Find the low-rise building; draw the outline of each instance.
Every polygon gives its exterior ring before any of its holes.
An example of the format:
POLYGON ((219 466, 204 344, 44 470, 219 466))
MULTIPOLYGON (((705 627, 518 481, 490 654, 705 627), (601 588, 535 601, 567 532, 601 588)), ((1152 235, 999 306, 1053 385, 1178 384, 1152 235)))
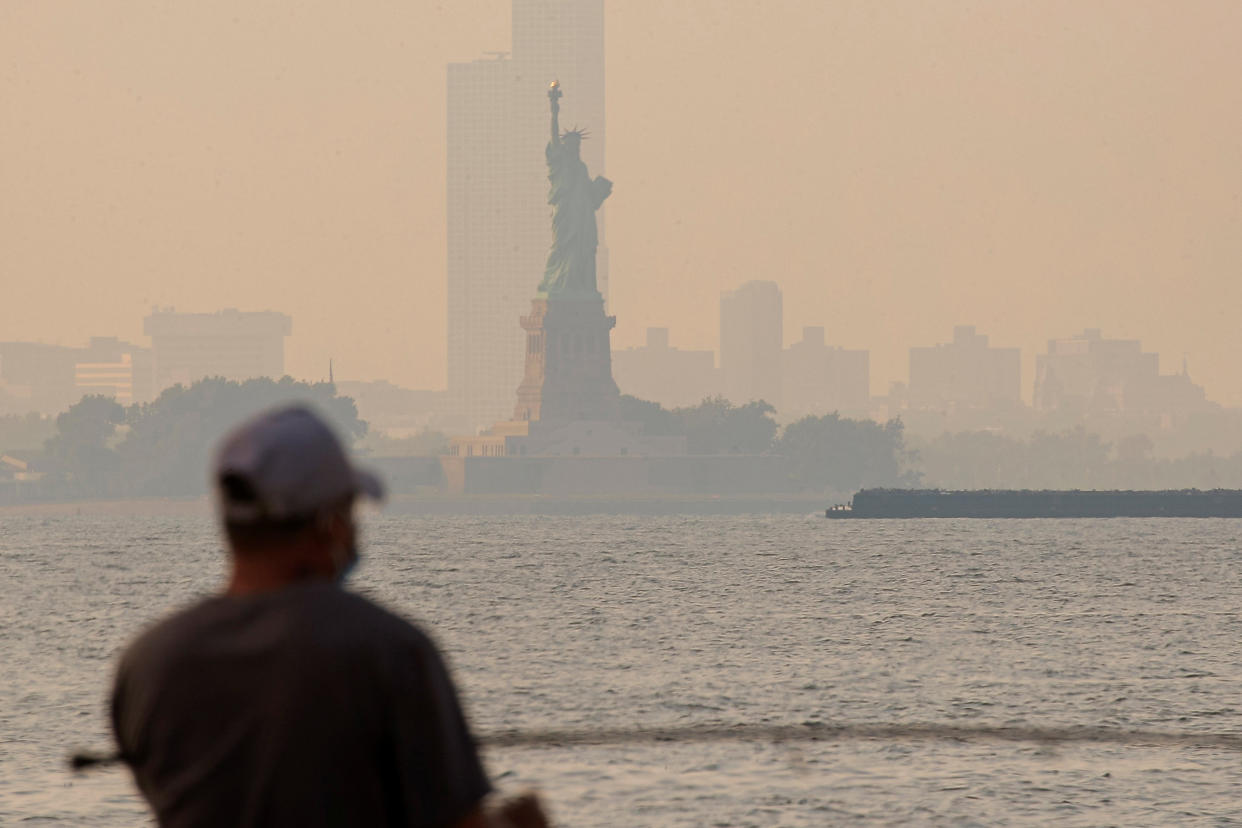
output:
POLYGON ((851 416, 867 416, 870 404, 869 351, 829 346, 825 343, 825 328, 816 326, 803 328, 802 339, 785 350, 782 356, 782 384, 783 406, 780 412, 782 419, 791 420, 810 415, 820 415, 836 412, 851 416))
POLYGON ((690 350, 670 347, 668 328, 652 327, 646 330, 646 344, 641 347, 612 351, 612 372, 621 393, 658 403, 666 408, 693 406, 717 392, 718 387, 714 354, 709 350, 690 350))
POLYGON ((1016 348, 999 348, 990 346, 987 335, 978 334, 974 326, 956 326, 952 342, 929 347, 910 348, 909 367, 908 404, 911 409, 936 410, 944 411, 967 408, 985 409, 1014 407, 1020 404, 1020 351, 1016 348))

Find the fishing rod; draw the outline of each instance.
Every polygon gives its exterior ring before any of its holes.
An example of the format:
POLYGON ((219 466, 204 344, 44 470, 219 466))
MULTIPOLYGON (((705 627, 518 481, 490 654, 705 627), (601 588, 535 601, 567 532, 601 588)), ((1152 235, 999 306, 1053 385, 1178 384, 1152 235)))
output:
MULTIPOLYGON (((733 741, 800 742, 865 741, 977 741, 1026 742, 1045 744, 1095 743, 1142 747, 1169 746, 1242 751, 1242 734, 1180 732, 1083 726, 1043 727, 929 724, 836 724, 810 722, 800 725, 695 725, 618 729, 514 730, 479 735, 478 740, 483 747, 513 748, 626 745, 649 743, 699 743, 733 741)), ((70 767, 76 771, 117 765, 124 759, 120 753, 77 752, 69 756, 70 767)))
POLYGON ((480 743, 494 748, 655 743, 697 743, 730 741, 819 742, 860 740, 883 741, 984 741, 1029 742, 1047 744, 1093 743, 1139 746, 1165 746, 1198 747, 1242 751, 1242 734, 1179 732, 1082 726, 1051 727, 932 724, 837 724, 808 722, 801 725, 697 725, 620 729, 502 731, 483 736, 480 743))
POLYGON ((76 752, 71 754, 68 761, 71 769, 75 771, 79 771, 99 767, 105 767, 117 764, 123 760, 119 752, 105 754, 89 752, 76 752))

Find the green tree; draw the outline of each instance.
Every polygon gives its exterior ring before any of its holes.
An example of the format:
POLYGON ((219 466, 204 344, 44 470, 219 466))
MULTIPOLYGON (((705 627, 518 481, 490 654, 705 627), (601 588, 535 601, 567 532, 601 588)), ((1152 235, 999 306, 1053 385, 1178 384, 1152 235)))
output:
POLYGON ((84 398, 56 417, 56 433, 44 444, 44 455, 55 484, 70 494, 109 494, 117 489, 115 476, 119 465, 118 454, 110 445, 118 425, 124 423, 125 409, 110 397, 95 395, 84 398))
POLYGON ((1090 489, 1106 486, 1107 468, 1112 447, 1097 434, 1088 432, 1080 426, 1057 433, 1037 432, 1030 437, 1028 455, 1029 487, 1044 489, 1090 489))
POLYGON ((775 409, 766 402, 758 401, 736 406, 720 396, 704 399, 699 405, 668 410, 656 403, 625 395, 620 398, 620 416, 623 421, 642 423, 644 434, 656 436, 683 435, 687 438, 687 451, 691 454, 757 454, 772 450, 777 425, 772 416, 775 409))
POLYGON ((309 405, 325 416, 348 446, 366 433, 366 422, 359 420, 353 399, 336 396, 334 386, 328 383, 305 384, 286 377, 278 381, 262 378, 239 383, 218 378, 205 379, 187 387, 178 385, 165 390, 154 402, 129 409, 129 431, 117 448, 127 491, 136 494, 193 495, 202 493, 207 486, 211 453, 222 436, 238 423, 272 406, 297 403, 309 405))
POLYGON ((690 454, 761 454, 772 449, 778 425, 771 416, 776 409, 765 401, 753 401, 741 406, 735 406, 723 397, 706 398, 699 406, 674 410, 682 420, 687 442, 687 449, 690 454))
POLYGON ((918 474, 905 468, 911 458, 905 447, 902 421, 894 419, 883 424, 870 420, 847 419, 834 413, 822 416, 809 416, 788 425, 783 430, 777 449, 786 458, 791 476, 802 489, 847 491, 867 487, 889 487, 915 485, 918 481, 918 474))
POLYGON ((685 433, 684 423, 678 411, 666 410, 658 403, 641 399, 630 395, 621 395, 619 403, 619 416, 622 421, 642 423, 644 434, 655 436, 681 435, 685 433))
POLYGON ((970 432, 945 433, 920 448, 920 465, 926 483, 931 486, 948 489, 969 489, 1020 488, 1028 485, 1030 477, 1028 466, 1029 445, 1023 441, 989 431, 968 431, 970 432))

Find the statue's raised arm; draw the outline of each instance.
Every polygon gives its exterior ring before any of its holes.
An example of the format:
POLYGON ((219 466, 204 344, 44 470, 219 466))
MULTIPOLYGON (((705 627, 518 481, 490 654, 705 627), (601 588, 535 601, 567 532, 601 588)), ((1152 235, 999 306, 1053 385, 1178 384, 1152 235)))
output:
POLYGON ((560 88, 559 81, 555 80, 550 83, 548 94, 551 110, 551 144, 559 146, 560 142, 559 117, 559 100, 562 95, 560 88))

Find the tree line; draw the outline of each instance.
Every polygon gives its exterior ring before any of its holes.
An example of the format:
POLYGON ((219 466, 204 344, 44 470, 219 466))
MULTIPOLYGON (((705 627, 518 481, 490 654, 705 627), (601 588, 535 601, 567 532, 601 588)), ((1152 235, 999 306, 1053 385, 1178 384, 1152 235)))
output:
POLYGON ((927 486, 950 489, 1127 489, 1242 488, 1242 451, 1220 456, 1210 452, 1196 452, 1172 459, 1153 456, 1153 440, 1141 433, 1110 442, 1080 427, 1057 432, 1035 432, 1027 440, 985 431, 948 433, 932 440, 911 440, 910 452, 917 456, 917 465, 927 486))
MULTIPOLYGON (((1141 434, 1110 443, 1080 427, 1060 432, 1037 432, 1025 440, 986 431, 944 434, 934 439, 908 437, 899 418, 883 423, 832 414, 809 416, 779 427, 772 406, 762 401, 736 405, 721 397, 707 398, 697 405, 672 409, 625 395, 620 400, 620 419, 640 423, 645 434, 683 436, 690 455, 765 454, 781 457, 791 487, 807 492, 847 493, 865 487, 1010 488, 1242 488, 1242 452, 1225 457, 1204 453, 1171 460, 1154 457, 1152 441, 1141 434)), ((86 397, 55 418, 0 418, 0 436, 22 447, 42 441, 36 467, 44 473, 43 494, 61 497, 195 496, 207 491, 210 454, 221 437, 237 423, 265 408, 295 401, 312 405, 329 419, 344 442, 372 455, 433 455, 447 451, 447 438, 436 431, 398 440, 369 432, 352 399, 338 395, 332 384, 300 382, 287 378, 234 382, 216 378, 167 389, 154 402, 126 407, 105 396, 86 397)))
POLYGON ((790 481, 800 490, 842 492, 864 487, 919 485, 920 477, 912 462, 915 458, 906 448, 903 425, 898 418, 882 424, 868 419, 849 419, 834 413, 818 416, 808 416, 780 428, 774 418, 775 408, 762 400, 738 406, 721 397, 708 398, 696 406, 667 410, 654 403, 623 395, 621 409, 622 420, 643 422, 645 434, 684 435, 689 454, 775 454, 783 458, 790 481))
POLYGON ((269 407, 296 402, 310 404, 326 417, 346 443, 352 443, 368 431, 351 398, 337 396, 333 384, 305 383, 286 377, 278 381, 264 378, 238 382, 217 378, 205 379, 187 387, 178 385, 165 390, 153 402, 126 407, 105 396, 86 396, 55 419, 55 433, 45 442, 39 467, 46 474, 44 490, 56 496, 124 497, 149 495, 194 496, 206 491, 212 450, 225 433, 239 422, 269 407))

